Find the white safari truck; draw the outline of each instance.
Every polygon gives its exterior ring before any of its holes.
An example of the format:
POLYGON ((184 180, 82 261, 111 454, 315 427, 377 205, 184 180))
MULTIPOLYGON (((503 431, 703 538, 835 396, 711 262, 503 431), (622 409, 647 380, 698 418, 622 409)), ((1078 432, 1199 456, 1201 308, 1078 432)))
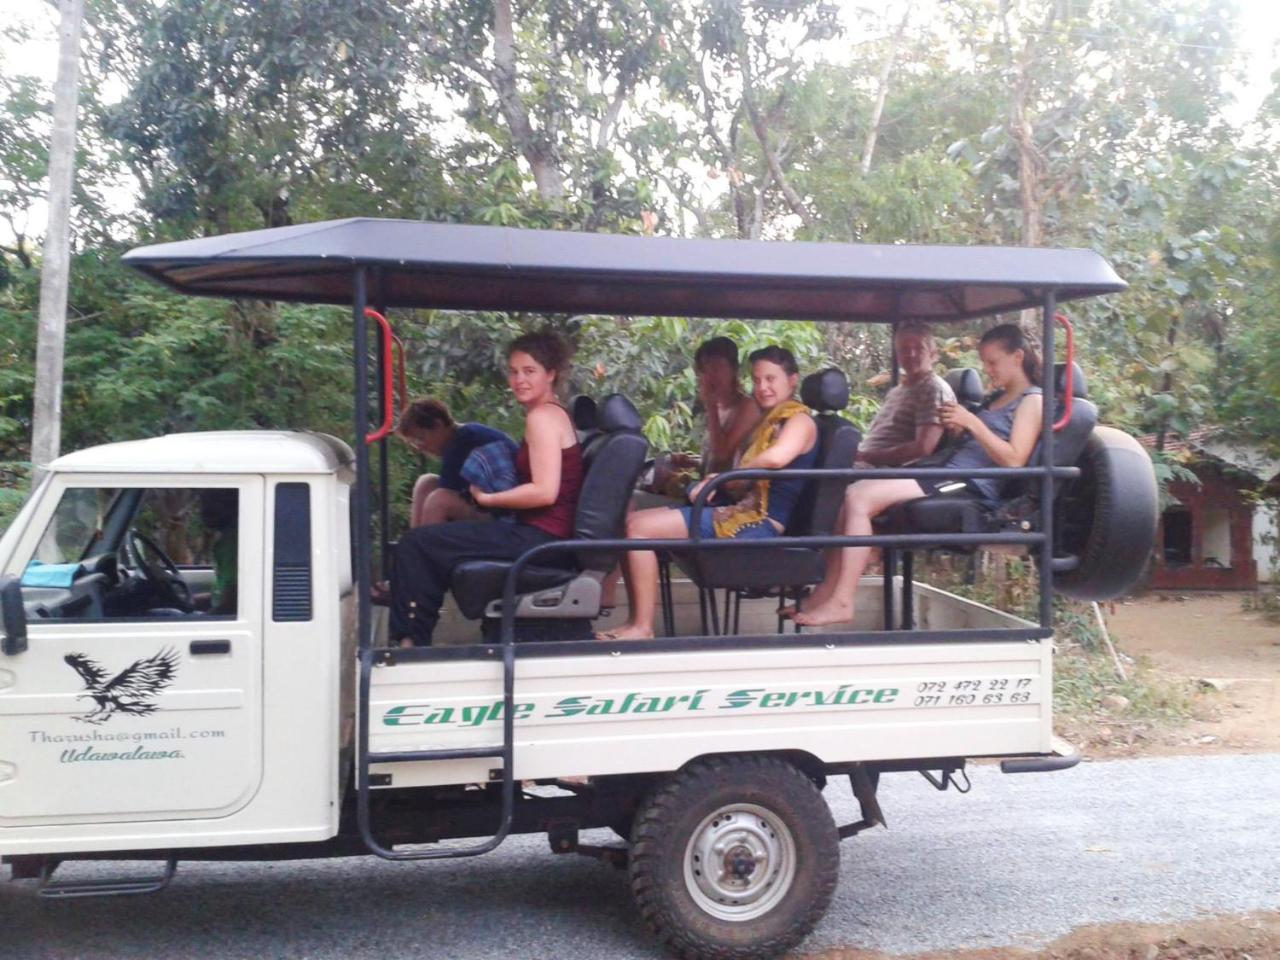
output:
MULTIPOLYGON (((849 389, 838 370, 807 377, 803 395, 819 422, 820 456, 787 539, 749 542, 663 541, 666 636, 642 643, 589 641, 603 575, 617 560, 627 500, 647 453, 633 407, 619 395, 576 405, 588 465, 574 540, 539 547, 514 563, 473 563, 454 572, 453 589, 466 642, 415 650, 388 649, 368 597, 376 559, 387 560, 386 440, 393 406, 393 334, 382 313, 409 308, 888 322, 913 317, 944 325, 1019 310, 1039 310, 1045 355, 1052 357, 1057 303, 1124 288, 1100 256, 1079 250, 880 246, 639 238, 353 219, 152 246, 128 253, 127 264, 185 294, 350 305, 353 331, 354 418, 351 442, 305 432, 235 432, 168 436, 87 449, 58 459, 0 540, 0 856, 48 898, 156 892, 182 861, 362 855, 414 861, 485 854, 513 833, 547 833, 552 851, 594 855, 629 871, 630 887, 652 931, 680 957, 774 957, 798 943, 821 919, 837 881, 838 841, 884 821, 875 795, 881 774, 918 771, 946 790, 971 758, 999 758, 1006 773, 1063 770, 1078 759, 1052 732, 1052 592, 1111 597, 1133 583, 1153 541, 1156 496, 1150 463, 1133 441, 1096 423, 1081 371, 1069 362, 1045 381, 1046 420, 1039 453, 1028 468, 984 471, 1005 481, 1008 499, 996 509, 961 494, 923 499, 856 541, 832 533, 843 486, 868 472, 852 468, 859 434, 839 413, 849 389), (911 557, 922 550, 971 551, 983 543, 1030 551, 1040 573, 1040 620, 1031 623, 913 581, 911 557), (822 548, 857 542, 884 547, 885 576, 863 580, 857 622, 838 633, 773 630, 772 608, 822 578, 822 548), (55 873, 64 861, 156 860, 155 876, 72 881, 55 873), (820 791, 845 776, 861 805, 861 820, 837 825, 820 791), (579 844, 579 831, 606 826, 620 835, 615 846, 579 844), (681 592, 701 598, 701 617, 691 628, 673 600, 681 592)), ((875 475, 935 477, 955 471, 921 465, 875 475)), ((973 371, 952 374, 962 400, 971 400, 973 371)))

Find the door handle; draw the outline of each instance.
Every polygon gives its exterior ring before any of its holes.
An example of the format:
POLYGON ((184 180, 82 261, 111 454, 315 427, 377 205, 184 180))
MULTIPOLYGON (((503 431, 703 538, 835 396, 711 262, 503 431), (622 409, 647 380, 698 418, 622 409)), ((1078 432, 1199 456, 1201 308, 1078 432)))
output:
POLYGON ((201 656, 227 654, 231 653, 231 641, 226 639, 217 639, 213 640, 194 640, 190 642, 189 651, 192 656, 201 656))

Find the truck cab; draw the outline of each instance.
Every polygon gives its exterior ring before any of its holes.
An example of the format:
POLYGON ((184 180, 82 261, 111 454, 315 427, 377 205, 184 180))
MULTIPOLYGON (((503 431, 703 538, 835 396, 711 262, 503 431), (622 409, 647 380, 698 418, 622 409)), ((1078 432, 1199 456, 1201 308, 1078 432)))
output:
POLYGON ((344 665, 349 675, 354 639, 349 515, 352 451, 330 436, 282 432, 228 432, 169 436, 86 449, 60 458, 0 542, 0 572, 19 581, 27 626, 27 652, 0 667, 0 840, 9 853, 106 849, 126 842, 147 847, 180 825, 184 846, 257 842, 268 832, 276 842, 320 840, 335 834, 340 804, 339 753, 351 737, 349 703, 344 726, 339 706, 344 665))

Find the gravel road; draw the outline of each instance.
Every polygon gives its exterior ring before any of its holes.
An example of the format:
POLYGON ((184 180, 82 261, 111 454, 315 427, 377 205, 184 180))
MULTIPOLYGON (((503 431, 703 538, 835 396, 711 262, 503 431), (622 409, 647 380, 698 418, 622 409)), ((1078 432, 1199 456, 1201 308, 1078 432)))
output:
MULTIPOLYGON (((971 794, 937 793, 918 775, 885 776, 880 795, 891 829, 869 831, 843 845, 842 879, 831 909, 803 952, 841 945, 876 948, 896 953, 974 946, 1039 945, 1081 924, 1120 921, 1168 921, 1210 914, 1280 908, 1280 754, 1132 760, 1090 764, 1057 774, 1005 776, 992 766, 973 769, 971 794)), ((167 892, 155 897, 51 903, 35 900, 28 882, 0 885, 0 956, 7 958, 305 958, 612 958, 660 958, 635 915, 622 872, 587 858, 553 856, 534 838, 517 838, 484 859, 401 866, 368 858, 319 862, 186 866, 167 892)), ((855 818, 847 781, 827 791, 840 823, 855 818)), ((77 877, 102 868, 75 864, 77 877)))

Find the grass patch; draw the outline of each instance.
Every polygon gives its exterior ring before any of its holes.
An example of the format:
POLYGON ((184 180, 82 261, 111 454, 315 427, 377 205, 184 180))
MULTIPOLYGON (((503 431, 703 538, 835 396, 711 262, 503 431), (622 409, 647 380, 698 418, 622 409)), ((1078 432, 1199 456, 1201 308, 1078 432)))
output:
POLYGON ((1068 717, 1150 724, 1155 727, 1181 724, 1195 717, 1200 696, 1196 682, 1189 680, 1170 680, 1155 674, 1143 658, 1127 666, 1128 679, 1120 679, 1108 655, 1074 646, 1059 646, 1055 653, 1054 693, 1056 710, 1068 717))
POLYGON ((1155 672, 1144 657, 1126 665, 1127 679, 1120 679, 1108 654, 1073 644, 1063 644, 1056 647, 1054 669, 1054 711, 1056 731, 1079 748, 1113 748, 1127 751, 1163 739, 1167 734, 1194 719, 1203 719, 1210 711, 1204 692, 1194 680, 1168 678, 1155 672))

